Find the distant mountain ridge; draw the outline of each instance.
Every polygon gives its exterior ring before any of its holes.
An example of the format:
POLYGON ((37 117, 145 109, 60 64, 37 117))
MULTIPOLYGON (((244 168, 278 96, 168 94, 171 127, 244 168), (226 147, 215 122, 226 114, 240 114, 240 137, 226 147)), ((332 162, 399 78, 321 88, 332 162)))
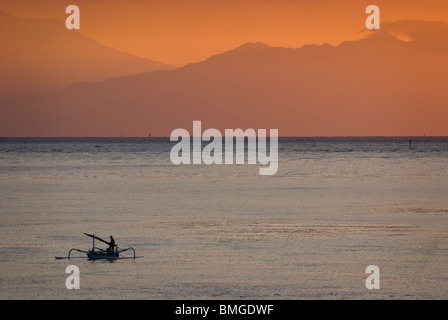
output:
POLYGON ((49 93, 1 101, 0 136, 148 136, 167 136, 176 128, 185 128, 191 131, 192 120, 201 120, 204 128, 216 128, 222 131, 227 128, 278 128, 280 136, 317 136, 448 135, 446 120, 448 116, 448 91, 445 86, 448 81, 448 42, 448 22, 401 21, 382 24, 382 30, 370 32, 368 37, 357 41, 347 41, 337 46, 325 45, 307 45, 300 48, 279 48, 260 43, 249 43, 199 62, 169 71, 158 71, 121 77, 96 83, 82 83, 49 93))
POLYGON ((0 10, 0 66, 2 71, 0 75, 0 97, 28 94, 61 88, 80 82, 95 82, 119 76, 164 69, 173 69, 176 67, 152 61, 103 46, 98 42, 83 35, 79 31, 66 29, 64 22, 51 19, 26 19, 18 18, 0 10))

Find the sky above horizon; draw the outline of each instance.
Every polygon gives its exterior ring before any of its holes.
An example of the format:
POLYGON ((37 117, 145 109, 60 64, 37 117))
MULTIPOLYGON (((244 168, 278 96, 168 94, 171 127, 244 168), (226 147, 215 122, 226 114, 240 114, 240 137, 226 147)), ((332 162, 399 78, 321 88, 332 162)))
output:
POLYGON ((166 136, 175 128, 188 128, 193 120, 201 120, 212 128, 275 128, 281 130, 280 136, 413 135, 448 135, 446 123, 448 96, 446 85, 448 81, 448 1, 380 0, 374 2, 364 0, 40 0, 0 0, 1 60, 0 99, 15 97, 7 103, 0 103, 0 130, 4 136, 118 136, 166 136), (80 8, 81 33, 65 28, 66 7, 75 4, 80 8), (372 4, 380 6, 381 30, 366 32, 367 7, 372 4), (312 46, 298 50, 249 46, 233 50, 248 42, 261 42, 274 47, 298 48, 308 44, 330 44, 336 47, 312 46), (151 62, 146 59, 177 66, 203 61, 188 67, 168 72, 151 72, 171 67, 151 62), (445 21, 431 24, 424 21, 445 21), (124 53, 130 53, 145 59, 138 58, 124 53))
POLYGON ((21 18, 50 18, 60 20, 63 24, 66 17, 65 8, 72 3, 79 6, 81 14, 81 33, 111 47, 156 61, 179 66, 203 60, 215 54, 226 51, 248 42, 263 42, 272 46, 298 47, 312 43, 318 44, 329 43, 335 45, 347 40, 355 40, 364 36, 366 15, 365 10, 369 4, 377 4, 381 11, 381 22, 408 19, 434 21, 448 21, 448 1, 440 0, 430 0, 426 1, 406 0, 386 1, 320 0, 316 1, 302 0, 218 0, 214 1, 202 0, 127 0, 79 0, 75 1, 57 0, 0 0, 0 9, 21 18))

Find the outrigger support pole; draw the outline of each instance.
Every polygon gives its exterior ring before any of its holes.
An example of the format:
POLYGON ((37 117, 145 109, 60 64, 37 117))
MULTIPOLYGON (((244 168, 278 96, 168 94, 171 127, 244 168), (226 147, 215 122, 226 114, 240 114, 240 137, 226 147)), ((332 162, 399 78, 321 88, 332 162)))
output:
POLYGON ((71 252, 74 250, 82 253, 88 253, 84 250, 76 249, 77 248, 73 248, 69 251, 68 256, 67 258, 70 259, 71 252))
POLYGON ((120 251, 121 252, 119 253, 124 252, 128 250, 132 250, 133 252, 134 258, 133 256, 134 260, 136 257, 134 248, 130 247, 125 249, 124 249, 120 251))

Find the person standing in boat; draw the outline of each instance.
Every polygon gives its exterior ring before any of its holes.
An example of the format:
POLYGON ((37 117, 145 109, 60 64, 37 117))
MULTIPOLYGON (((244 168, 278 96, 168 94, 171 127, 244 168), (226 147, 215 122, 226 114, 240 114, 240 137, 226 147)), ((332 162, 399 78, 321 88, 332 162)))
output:
POLYGON ((115 241, 113 237, 111 236, 110 235, 110 239, 111 241, 109 242, 109 246, 108 250, 109 252, 113 252, 115 247, 115 241))

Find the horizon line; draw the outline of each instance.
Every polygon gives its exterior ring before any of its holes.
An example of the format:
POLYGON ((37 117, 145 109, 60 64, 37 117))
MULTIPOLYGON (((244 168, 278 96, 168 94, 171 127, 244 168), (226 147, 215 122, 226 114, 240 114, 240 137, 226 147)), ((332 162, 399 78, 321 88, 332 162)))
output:
MULTIPOLYGON (((406 138, 404 137, 411 138, 448 138, 448 135, 331 135, 327 136, 277 136, 277 138, 406 138)), ((55 139, 72 138, 137 138, 141 139, 144 138, 148 139, 155 138, 165 138, 170 139, 170 136, 0 136, 0 139, 20 139, 43 138, 51 138, 55 139)), ((247 138, 247 136, 230 136, 235 138, 238 137, 243 137, 247 138)), ((190 139, 197 136, 189 136, 190 139)), ((225 138, 227 136, 221 136, 221 138, 225 138)), ((197 138, 202 138, 202 136, 198 136, 197 138)), ((270 137, 268 134, 266 138, 270 137)))

